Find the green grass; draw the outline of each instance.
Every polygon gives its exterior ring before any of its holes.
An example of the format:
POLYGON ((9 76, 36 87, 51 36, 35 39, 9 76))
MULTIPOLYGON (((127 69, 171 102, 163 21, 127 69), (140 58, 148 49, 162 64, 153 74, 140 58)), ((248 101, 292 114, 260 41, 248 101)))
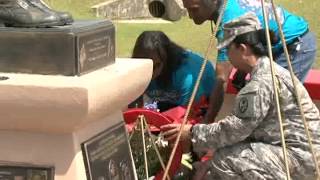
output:
POLYGON ((210 26, 208 23, 201 26, 195 26, 192 21, 186 18, 181 19, 183 20, 174 23, 166 24, 126 24, 118 23, 116 24, 117 30, 117 55, 120 57, 129 57, 130 55, 136 39, 140 33, 146 30, 160 30, 166 33, 169 37, 171 39, 186 48, 189 48, 193 50, 201 53, 205 51, 205 47, 207 47, 209 40, 211 29, 210 31, 210 26))
MULTIPOLYGON (((171 39, 184 47, 191 49, 204 55, 209 41, 210 33, 210 24, 206 23, 200 26, 194 25, 192 21, 186 17, 180 21, 170 24, 124 24, 116 23, 117 31, 117 57, 129 57, 132 51, 134 44, 135 40, 142 31, 147 30, 161 30, 165 32, 171 39)), ((320 6, 320 0, 302 0, 302 3, 299 3, 299 0, 294 1, 290 0, 280 0, 275 2, 284 7, 288 10, 298 15, 302 16, 309 22, 311 31, 313 31, 317 36, 318 44, 320 44, 320 23, 318 23, 320 15, 318 8, 316 8, 320 6)), ((320 50, 317 53, 317 59, 314 67, 320 69, 320 50)), ((214 60, 216 51, 212 49, 212 52, 209 57, 214 60)))
POLYGON ((75 19, 93 19, 95 14, 94 13, 91 9, 91 6, 95 5, 102 2, 106 2, 108 0, 45 0, 46 3, 50 6, 57 10, 63 11, 67 11, 71 13, 75 19))
MULTIPOLYGON (((208 44, 210 35, 210 24, 206 23, 200 26, 194 25, 192 21, 186 17, 179 21, 171 24, 131 24, 115 23, 117 40, 117 57, 130 57, 134 43, 139 34, 145 30, 160 30, 165 32, 172 40, 186 48, 191 49, 202 54, 204 54, 208 44)), ((317 36, 318 44, 320 44, 320 24, 318 23, 320 15, 320 11, 316 8, 320 6, 320 0, 275 0, 277 4, 284 6, 288 10, 296 14, 304 17, 309 22, 311 31, 313 31, 317 36)), ((93 13, 90 8, 91 6, 106 0, 47 0, 48 4, 57 9, 71 12, 76 19, 86 19, 95 18, 93 13)), ((318 52, 315 67, 320 69, 320 52, 318 52)), ((209 57, 214 60, 216 51, 215 50, 213 50, 209 57)))

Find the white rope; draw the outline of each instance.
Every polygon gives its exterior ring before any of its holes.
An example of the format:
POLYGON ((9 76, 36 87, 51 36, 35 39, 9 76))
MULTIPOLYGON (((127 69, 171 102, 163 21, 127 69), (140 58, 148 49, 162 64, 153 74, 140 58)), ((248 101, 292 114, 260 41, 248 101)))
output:
POLYGON ((286 147, 285 139, 284 135, 283 122, 281 115, 281 111, 279 99, 279 90, 275 73, 275 68, 273 62, 272 48, 270 40, 269 27, 269 22, 268 18, 269 13, 267 12, 266 11, 265 4, 265 0, 261 0, 262 11, 263 13, 264 21, 266 36, 267 41, 269 58, 270 62, 271 72, 273 84, 273 88, 275 96, 276 103, 277 115, 279 122, 280 127, 281 139, 283 153, 285 164, 286 170, 287 180, 290 180, 290 173, 286 147))
POLYGON ((141 115, 138 117, 140 121, 141 130, 141 134, 143 143, 143 151, 144 159, 145 169, 146 179, 149 179, 148 164, 147 156, 146 151, 145 135, 144 134, 145 129, 144 128, 144 124, 143 117, 145 116, 141 115))
MULTIPOLYGON (((146 128, 147 131, 151 140, 151 141, 156 153, 161 165, 162 169, 165 170, 165 165, 163 160, 158 149, 156 143, 155 145, 154 137, 153 139, 152 134, 149 127, 145 117, 143 117, 143 120, 145 124, 146 128)), ((170 178, 168 174, 167 176, 167 180, 170 180, 170 178)))
POLYGON ((133 167, 131 168, 133 168, 134 178, 136 180, 138 180, 136 168, 134 160, 132 151, 130 142, 128 139, 129 150, 131 162, 133 167))
POLYGON ((175 154, 181 137, 182 131, 184 127, 187 122, 187 118, 189 117, 190 111, 196 95, 201 80, 207 63, 208 61, 208 56, 211 51, 210 51, 212 48, 214 44, 215 36, 218 30, 221 20, 222 17, 224 13, 226 5, 228 0, 224 0, 224 2, 215 27, 214 31, 211 35, 208 47, 206 51, 204 60, 199 73, 197 80, 190 99, 188 104, 187 109, 182 122, 181 125, 180 129, 174 144, 168 163, 165 170, 164 175, 162 178, 162 180, 164 180, 168 173, 173 160, 174 154, 175 154))
MULTIPOLYGON (((272 50, 271 46, 269 30, 269 26, 265 7, 264 0, 261 0, 262 8, 263 13, 266 32, 267 41, 268 45, 268 51, 270 62, 271 72, 272 76, 273 86, 275 94, 277 113, 278 118, 280 126, 281 140, 282 145, 283 153, 286 169, 287 180, 290 180, 290 173, 285 141, 283 126, 283 121, 282 121, 280 104, 279 99, 279 95, 277 81, 275 74, 275 70, 273 62, 272 50)), ((192 93, 191 98, 188 104, 186 113, 182 122, 180 130, 177 137, 167 166, 162 180, 165 180, 165 176, 167 175, 172 162, 173 156, 174 155, 181 137, 182 130, 187 121, 190 112, 191 106, 194 100, 201 79, 206 65, 207 64, 209 51, 212 47, 217 30, 220 24, 221 18, 223 15, 225 7, 227 3, 227 0, 225 0, 223 8, 219 16, 218 20, 216 24, 215 30, 212 34, 210 40, 205 56, 205 59, 203 63, 196 83, 192 93)), ((304 122, 306 132, 308 137, 308 141, 311 149, 312 149, 312 144, 310 136, 304 115, 302 115, 304 122)), ((313 151, 314 160, 316 164, 317 172, 319 175, 319 169, 316 158, 313 151)), ((301 105, 297 97, 297 100, 300 106, 299 109, 303 113, 301 105)), ((293 73, 292 68, 289 67, 290 72, 293 73)), ((277 17, 277 22, 279 25, 279 20, 277 17)), ((282 34, 283 35, 282 29, 279 29, 282 34)), ((276 17, 278 13, 274 13, 276 17)), ((292 78, 294 84, 294 78, 292 78)), ((297 89, 295 85, 295 89, 297 89)))
POLYGON ((315 166, 317 174, 317 179, 319 179, 320 178, 320 174, 319 165, 317 159, 312 142, 312 140, 309 129, 309 126, 306 120, 305 116, 301 103, 301 99, 300 95, 299 90, 297 87, 297 80, 295 77, 291 63, 291 62, 288 50, 285 39, 282 27, 277 13, 276 8, 274 1, 275 0, 271 0, 271 2, 273 10, 276 20, 278 26, 281 39, 285 55, 287 61, 290 74, 292 82, 294 87, 294 91, 297 102, 301 116, 303 121, 305 132, 307 136, 308 140, 308 142, 315 166))

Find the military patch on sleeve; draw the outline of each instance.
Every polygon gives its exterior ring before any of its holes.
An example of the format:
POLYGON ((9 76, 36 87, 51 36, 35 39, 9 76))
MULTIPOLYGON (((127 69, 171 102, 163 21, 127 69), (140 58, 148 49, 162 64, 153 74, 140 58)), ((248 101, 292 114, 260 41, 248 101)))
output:
POLYGON ((241 98, 238 104, 239 108, 238 106, 240 113, 245 113, 248 109, 248 101, 247 97, 242 97, 244 98, 241 98))
POLYGON ((256 113, 259 113, 259 108, 257 107, 258 105, 256 101, 256 97, 255 94, 248 94, 244 95, 241 95, 241 96, 237 98, 235 108, 235 115, 239 117, 240 118, 246 118, 255 117, 256 113))

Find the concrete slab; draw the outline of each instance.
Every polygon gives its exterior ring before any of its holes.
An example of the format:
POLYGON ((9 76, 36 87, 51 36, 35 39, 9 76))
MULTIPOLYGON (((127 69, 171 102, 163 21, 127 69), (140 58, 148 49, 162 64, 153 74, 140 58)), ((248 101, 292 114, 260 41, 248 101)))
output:
POLYGON ((19 74, 9 73, 0 73, 0 76, 10 78, 0 82, 0 112, 1 116, 0 127, 1 130, 19 130, 39 132, 51 132, 60 133, 71 132, 76 128, 83 126, 87 123, 103 117, 116 109, 121 109, 136 98, 144 91, 152 76, 152 61, 144 59, 117 59, 115 64, 106 67, 85 75, 79 77, 44 75, 19 74))

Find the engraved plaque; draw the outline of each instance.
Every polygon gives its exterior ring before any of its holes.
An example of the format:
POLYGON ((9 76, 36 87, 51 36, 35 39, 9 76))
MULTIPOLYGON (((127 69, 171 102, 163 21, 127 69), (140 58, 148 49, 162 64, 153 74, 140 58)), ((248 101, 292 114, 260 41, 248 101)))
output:
POLYGON ((94 137, 90 139, 82 144, 82 149, 86 168, 88 180, 134 180, 132 161, 130 152, 129 147, 128 140, 124 124, 121 123, 108 129, 94 137))
POLYGON ((49 28, 26 28, 0 27, 0 72, 12 72, 36 74, 57 75, 63 75, 70 76, 79 75, 93 71, 115 62, 115 29, 111 21, 105 20, 90 20, 86 21, 75 21, 72 25, 64 26, 60 26, 49 28))
POLYGON ((0 180, 54 180, 54 169, 49 167, 45 167, 25 166, 19 166, 1 165, 0 168, 0 180))
POLYGON ((78 70, 81 74, 87 72, 88 72, 92 69, 95 69, 95 67, 99 67, 104 66, 108 64, 105 60, 106 59, 115 59, 114 34, 106 33, 106 31, 102 30, 93 33, 91 33, 93 32, 80 34, 77 38, 78 44, 77 42, 78 48, 78 70))

